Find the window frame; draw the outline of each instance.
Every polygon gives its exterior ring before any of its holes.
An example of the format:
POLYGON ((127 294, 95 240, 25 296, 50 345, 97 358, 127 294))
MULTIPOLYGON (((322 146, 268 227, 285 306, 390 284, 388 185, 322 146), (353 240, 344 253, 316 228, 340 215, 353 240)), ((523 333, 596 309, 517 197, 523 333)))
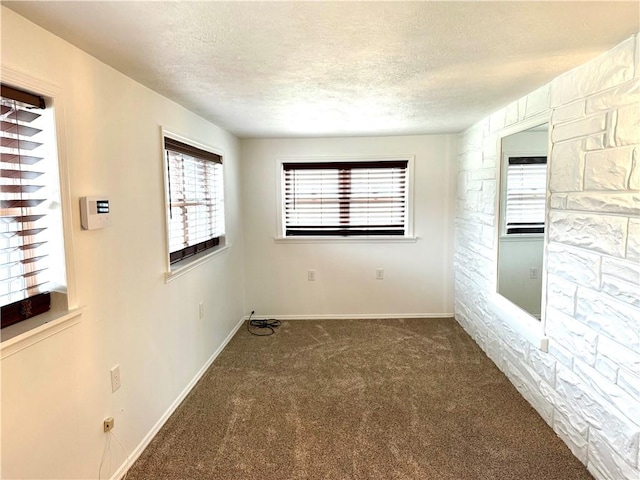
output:
POLYGON ((226 165, 224 151, 219 148, 199 142, 161 127, 162 174, 164 186, 165 244, 165 283, 170 281, 206 262, 216 255, 228 249, 230 245, 228 239, 226 197, 226 165), (219 156, 222 158, 222 184, 224 227, 224 232, 217 245, 172 263, 171 261, 170 242, 170 189, 168 173, 168 163, 165 151, 165 138, 169 138, 219 156))
MULTIPOLYGON (((540 152, 528 150, 524 151, 507 150, 503 148, 503 139, 510 136, 544 124, 548 124, 547 147, 543 155, 547 156, 547 166, 549 170, 552 159, 551 152, 551 110, 546 110, 529 118, 504 127, 496 132, 494 138, 498 161, 496 165, 496 177, 499 181, 496 191, 494 207, 495 207, 494 238, 493 244, 495 249, 493 264, 493 290, 488 299, 488 303, 491 307, 506 323, 511 329, 518 333, 542 351, 548 352, 549 340, 545 333, 546 329, 546 309, 547 259, 546 250, 548 243, 549 228, 545 228, 544 234, 525 234, 513 235, 506 238, 512 241, 534 237, 542 237, 545 250, 543 256, 542 283, 541 318, 537 318, 516 305, 498 292, 498 273, 499 263, 498 247, 500 240, 505 238, 502 234, 504 204, 501 188, 504 172, 504 156, 541 156, 540 152)), ((549 175, 547 172, 547 181, 545 216, 545 225, 548 225, 549 203, 550 194, 549 189, 549 175)))
POLYGON ((399 155, 374 155, 342 156, 295 156, 277 157, 276 162, 276 183, 277 187, 276 204, 277 217, 276 222, 276 232, 274 236, 275 243, 394 243, 415 242, 413 216, 414 208, 414 172, 415 156, 410 154, 401 154, 399 155), (283 164, 288 163, 329 163, 386 162, 407 161, 406 223, 404 235, 354 235, 348 236, 326 235, 305 235, 286 236, 285 218, 284 189, 285 176, 283 164))
POLYGON ((47 338, 55 333, 78 323, 81 319, 82 308, 78 305, 76 293, 75 262, 73 234, 74 230, 65 129, 65 104, 63 90, 56 85, 14 70, 3 65, 0 70, 3 83, 18 89, 34 92, 45 98, 46 110, 50 111, 53 126, 51 135, 55 142, 50 151, 56 158, 58 187, 61 248, 63 252, 62 266, 64 270, 60 272, 59 281, 53 280, 51 291, 51 309, 46 312, 2 329, 0 347, 2 359, 22 349, 47 338))

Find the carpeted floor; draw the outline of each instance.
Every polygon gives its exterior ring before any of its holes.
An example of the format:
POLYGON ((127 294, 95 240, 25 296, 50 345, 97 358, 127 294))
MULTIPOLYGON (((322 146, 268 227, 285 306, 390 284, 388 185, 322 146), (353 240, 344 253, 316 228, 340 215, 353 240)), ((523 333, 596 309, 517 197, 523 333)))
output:
POLYGON ((584 467, 453 319, 415 319, 407 320, 367 320, 285 321, 273 337, 253 337, 242 327, 130 470, 126 480, 194 479, 244 479, 267 480, 304 479, 519 480, 568 480, 592 478, 584 467))

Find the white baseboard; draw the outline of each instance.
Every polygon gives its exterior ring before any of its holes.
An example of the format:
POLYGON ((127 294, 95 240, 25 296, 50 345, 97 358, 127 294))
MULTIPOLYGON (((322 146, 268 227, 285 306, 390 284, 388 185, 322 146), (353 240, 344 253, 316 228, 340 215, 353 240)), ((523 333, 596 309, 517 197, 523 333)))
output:
MULTIPOLYGON (((391 314, 385 313, 383 314, 335 314, 313 315, 288 315, 266 314, 254 315, 254 319, 264 319, 293 320, 330 320, 353 319, 403 319, 426 318, 454 318, 454 313, 409 313, 391 314)), ((244 320, 250 318, 245 315, 244 320)))
POLYGON ((243 317, 232 330, 222 343, 205 363, 156 423, 130 455, 127 458, 117 471, 112 475, 111 480, 120 480, 126 473, 130 467, 138 458, 149 444, 154 437, 180 404, 226 346, 238 330, 243 324, 247 317, 243 317))

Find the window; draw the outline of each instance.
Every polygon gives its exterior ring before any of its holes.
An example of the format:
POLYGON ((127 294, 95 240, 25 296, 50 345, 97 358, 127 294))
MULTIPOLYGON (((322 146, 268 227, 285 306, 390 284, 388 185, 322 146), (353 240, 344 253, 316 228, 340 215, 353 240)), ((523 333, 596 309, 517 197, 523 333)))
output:
POLYGON ((0 288, 1 324, 4 328, 48 311, 51 303, 51 285, 50 278, 52 259, 51 251, 56 252, 54 232, 60 228, 59 219, 52 211, 57 199, 57 161, 50 152, 54 128, 49 116, 45 114, 45 98, 2 84, 0 97, 0 246, 0 288))
POLYGON ((170 264, 174 264, 197 254, 223 245, 225 233, 222 156, 166 136, 164 140, 167 174, 168 210, 168 236, 170 264))
POLYGON ((543 233, 545 222, 546 180, 546 168, 547 158, 540 156, 534 157, 509 157, 507 166, 506 177, 505 233, 509 235, 514 234, 522 234, 543 233))
POLYGON ((408 160, 380 160, 372 161, 282 162, 283 186, 283 232, 285 236, 408 236, 408 160))

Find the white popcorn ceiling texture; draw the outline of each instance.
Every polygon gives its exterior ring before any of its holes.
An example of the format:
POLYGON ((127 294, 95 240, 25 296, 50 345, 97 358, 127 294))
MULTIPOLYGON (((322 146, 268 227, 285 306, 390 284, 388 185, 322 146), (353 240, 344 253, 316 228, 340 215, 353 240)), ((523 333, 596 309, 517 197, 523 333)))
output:
POLYGON ((639 2, 192 2, 19 2, 2 3, 136 80, 241 137, 331 136, 442 133, 460 132, 489 113, 614 46, 639 30, 639 2))

